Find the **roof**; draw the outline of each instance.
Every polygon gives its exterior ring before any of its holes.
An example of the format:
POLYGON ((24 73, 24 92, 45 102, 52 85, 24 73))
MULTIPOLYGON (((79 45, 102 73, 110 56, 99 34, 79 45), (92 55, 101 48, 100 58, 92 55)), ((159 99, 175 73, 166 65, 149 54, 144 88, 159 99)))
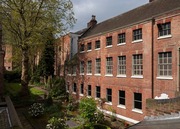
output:
POLYGON ((125 129, 180 129, 180 118, 175 118, 173 119, 167 119, 161 120, 147 121, 143 121, 135 125, 131 126, 125 129))
POLYGON ((127 12, 112 18, 102 22, 98 24, 92 28, 87 31, 82 37, 83 38, 99 34, 109 31, 119 28, 129 26, 133 24, 141 22, 152 18, 153 17, 157 16, 176 9, 180 9, 180 0, 154 0, 154 1, 139 7, 127 12))
POLYGON ((74 34, 80 35, 80 36, 84 34, 89 28, 85 28, 83 29, 73 33, 74 34))

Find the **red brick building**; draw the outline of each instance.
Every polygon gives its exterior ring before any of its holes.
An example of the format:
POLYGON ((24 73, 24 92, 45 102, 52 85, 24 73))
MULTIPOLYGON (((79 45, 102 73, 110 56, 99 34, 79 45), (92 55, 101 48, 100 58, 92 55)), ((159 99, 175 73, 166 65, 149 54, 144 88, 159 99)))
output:
POLYGON ((78 47, 79 45, 78 58, 79 65, 73 65, 72 71, 67 78, 67 90, 79 99, 82 96, 90 96, 96 99, 104 98, 108 101, 103 106, 103 111, 110 115, 112 110, 115 110, 117 117, 133 123, 143 120, 144 116, 146 116, 146 99, 151 98, 158 98, 163 94, 167 95, 167 98, 174 98, 179 94, 180 86, 180 70, 179 66, 180 62, 180 0, 154 0, 149 3, 120 15, 97 24, 94 15, 88 25, 88 30, 79 38, 78 47))

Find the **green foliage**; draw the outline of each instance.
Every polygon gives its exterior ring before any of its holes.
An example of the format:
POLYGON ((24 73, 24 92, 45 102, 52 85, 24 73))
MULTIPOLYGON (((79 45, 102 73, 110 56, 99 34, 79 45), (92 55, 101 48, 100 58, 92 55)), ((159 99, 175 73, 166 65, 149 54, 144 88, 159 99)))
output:
POLYGON ((45 102, 45 106, 49 107, 50 106, 53 104, 53 100, 51 96, 48 96, 48 97, 45 102))
POLYGON ((44 76, 49 76, 54 74, 54 59, 55 55, 54 46, 54 38, 52 34, 50 34, 51 37, 49 38, 45 44, 45 46, 44 50, 42 54, 42 56, 40 60, 39 71, 39 75, 44 76))
POLYGON ((69 96, 69 101, 67 106, 67 110, 72 111, 74 111, 78 109, 79 105, 79 104, 70 94, 69 96))
POLYGON ((89 122, 93 122, 92 121, 94 117, 94 115, 97 109, 95 100, 92 98, 82 98, 80 102, 79 107, 81 117, 83 117, 83 118, 88 120, 89 122))
POLYGON ((95 124, 94 127, 94 129, 111 129, 111 128, 105 125, 99 124, 95 124))
POLYGON ((50 94, 53 98, 58 99, 63 99, 67 98, 66 87, 65 81, 64 78, 58 78, 54 79, 54 81, 52 82, 52 86, 53 86, 51 90, 50 91, 49 96, 50 94))
POLYGON ((4 73, 4 77, 5 81, 13 83, 14 82, 15 83, 20 82, 21 78, 21 71, 15 70, 17 71, 5 71, 4 73))
POLYGON ((48 121, 47 127, 46 125, 46 129, 67 129, 67 126, 64 119, 53 117, 48 121))
POLYGON ((103 112, 99 111, 98 110, 95 114, 94 121, 97 123, 104 123, 105 121, 105 120, 103 112))
POLYGON ((13 97, 17 96, 20 91, 21 87, 20 83, 5 83, 5 94, 10 95, 12 97, 13 97))
POLYGON ((36 95, 42 95, 46 94, 42 91, 36 88, 33 87, 31 88, 30 89, 31 94, 36 95))

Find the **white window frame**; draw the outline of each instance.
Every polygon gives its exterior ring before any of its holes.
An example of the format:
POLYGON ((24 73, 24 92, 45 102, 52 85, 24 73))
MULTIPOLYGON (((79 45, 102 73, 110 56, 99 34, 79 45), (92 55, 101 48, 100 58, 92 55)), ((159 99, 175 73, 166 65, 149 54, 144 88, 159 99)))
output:
POLYGON ((118 63, 117 67, 118 65, 117 72, 117 76, 120 77, 122 76, 123 77, 127 76, 126 75, 126 56, 118 56, 118 63))
POLYGON ((108 76, 109 75, 113 75, 113 57, 106 57, 106 75, 108 76))
POLYGON ((139 78, 143 77, 143 55, 141 54, 135 54, 137 55, 133 55, 132 59, 133 57, 132 62, 132 77, 139 77, 139 78))
POLYGON ((92 60, 88 60, 90 61, 87 61, 87 75, 92 75, 92 60))
POLYGON ((101 58, 96 58, 95 65, 95 75, 100 75, 101 73, 101 58))

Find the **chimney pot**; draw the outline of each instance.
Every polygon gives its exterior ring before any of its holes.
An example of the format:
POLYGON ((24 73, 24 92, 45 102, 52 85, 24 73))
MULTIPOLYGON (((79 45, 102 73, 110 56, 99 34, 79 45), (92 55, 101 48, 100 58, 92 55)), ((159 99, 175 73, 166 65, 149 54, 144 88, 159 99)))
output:
POLYGON ((92 15, 92 19, 90 21, 87 25, 87 27, 92 27, 96 25, 97 24, 96 17, 95 15, 92 15))

